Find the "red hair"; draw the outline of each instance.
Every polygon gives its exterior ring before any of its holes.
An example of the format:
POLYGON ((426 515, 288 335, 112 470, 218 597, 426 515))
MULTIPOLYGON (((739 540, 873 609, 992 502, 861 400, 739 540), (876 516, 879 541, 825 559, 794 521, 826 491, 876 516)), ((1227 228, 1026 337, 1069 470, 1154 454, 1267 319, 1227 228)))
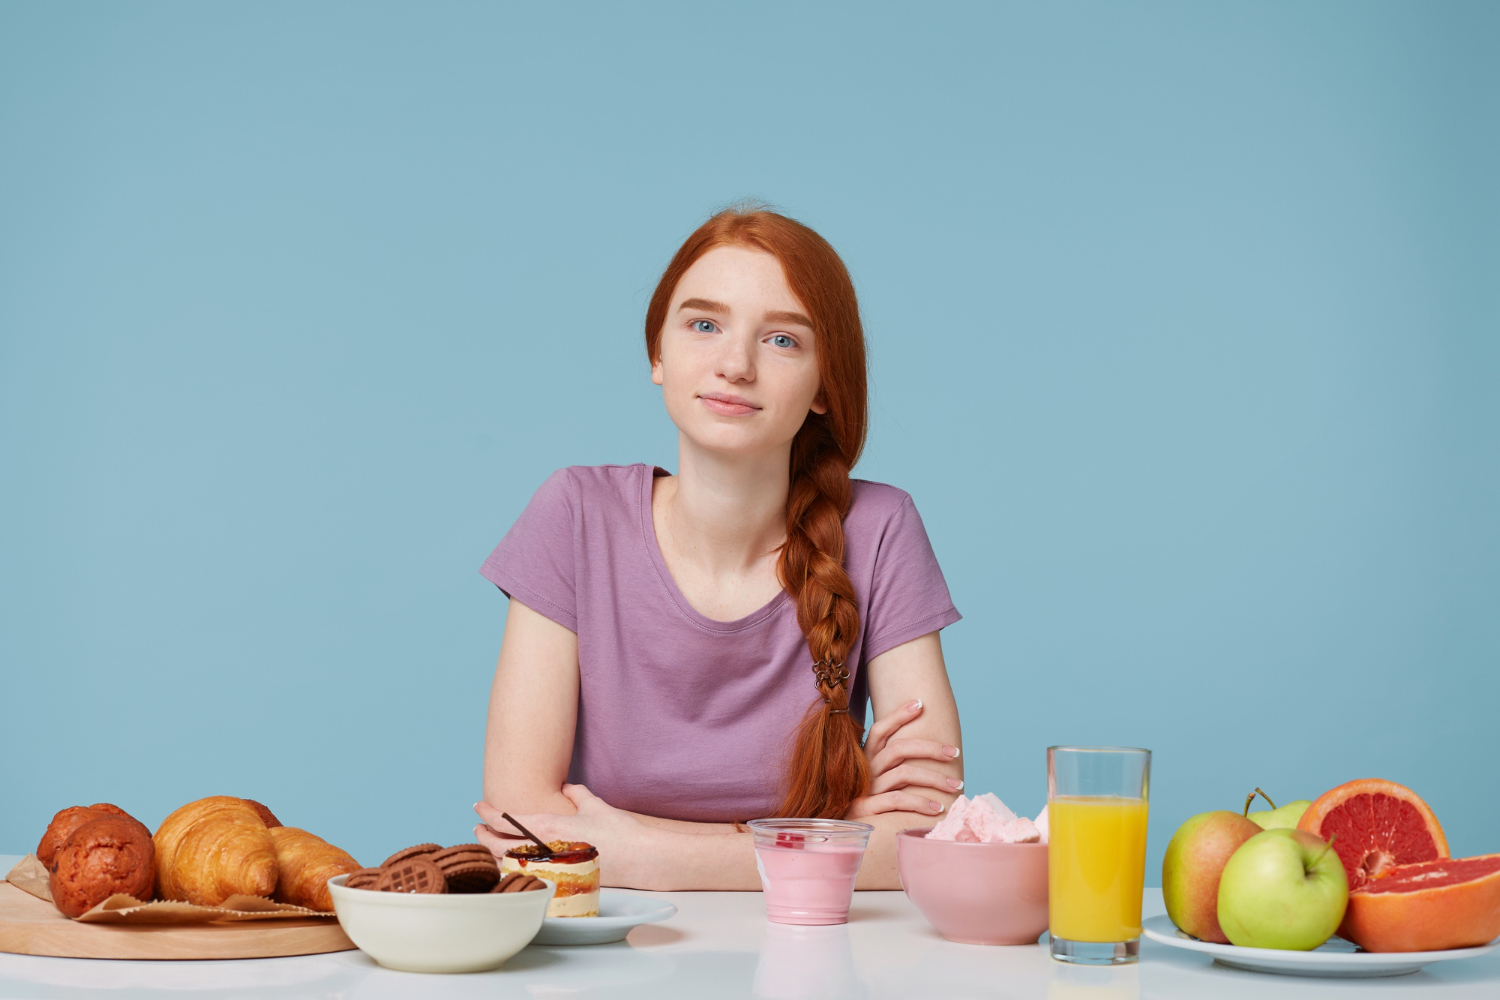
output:
POLYGON ((844 520, 852 500, 850 473, 862 449, 867 427, 867 386, 865 345, 853 282, 835 250, 810 227, 766 209, 736 209, 714 215, 688 237, 669 263, 651 298, 645 321, 646 348, 653 364, 659 358, 661 337, 673 293, 688 268, 706 252, 720 246, 742 246, 769 253, 780 261, 787 283, 813 322, 824 414, 810 413, 792 443, 785 540, 776 566, 781 583, 796 603, 798 623, 807 639, 817 696, 792 738, 778 815, 838 818, 869 788, 869 766, 861 745, 861 728, 849 715, 849 672, 845 665, 860 626, 854 591, 844 565, 844 520))

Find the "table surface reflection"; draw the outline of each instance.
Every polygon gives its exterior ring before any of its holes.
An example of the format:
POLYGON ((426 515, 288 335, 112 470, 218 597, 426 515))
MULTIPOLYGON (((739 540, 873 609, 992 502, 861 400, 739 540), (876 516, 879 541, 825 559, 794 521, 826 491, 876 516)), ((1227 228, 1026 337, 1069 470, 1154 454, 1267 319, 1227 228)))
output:
MULTIPOLYGON (((417 996, 428 998, 518 998, 751 997, 769 1000, 853 1000, 867 998, 1041 997, 1050 1000, 1135 1000, 1139 998, 1335 998, 1357 993, 1388 998, 1500 997, 1500 954, 1436 965, 1412 975, 1385 980, 1320 980, 1266 975, 1217 967, 1204 958, 1143 940, 1141 962, 1136 966, 1102 969, 1065 966, 1050 959, 1045 946, 993 947, 954 944, 941 939, 901 892, 857 893, 847 926, 794 928, 766 922, 760 893, 660 893, 678 906, 678 914, 668 922, 636 928, 624 943, 589 947, 529 947, 496 972, 450 976, 421 975, 384 970, 358 951, 319 956, 220 962, 140 962, 76 960, 0 954, 0 998, 70 998, 108 994, 111 1000, 205 994, 220 998, 275 996, 364 1000, 417 996)), ((1163 913, 1159 890, 1147 889, 1146 915, 1163 913)), ((5 871, 19 858, 0 856, 5 871)))

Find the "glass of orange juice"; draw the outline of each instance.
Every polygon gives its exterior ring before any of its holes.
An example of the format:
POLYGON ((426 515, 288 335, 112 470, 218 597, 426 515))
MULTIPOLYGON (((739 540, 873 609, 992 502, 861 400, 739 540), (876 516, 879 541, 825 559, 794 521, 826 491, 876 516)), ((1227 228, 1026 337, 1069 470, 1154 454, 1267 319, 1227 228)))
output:
POLYGON ((1136 748, 1057 746, 1047 749, 1049 850, 1049 927, 1052 957, 1064 962, 1095 965, 1130 964, 1138 960, 1148 814, 1150 751, 1136 748))

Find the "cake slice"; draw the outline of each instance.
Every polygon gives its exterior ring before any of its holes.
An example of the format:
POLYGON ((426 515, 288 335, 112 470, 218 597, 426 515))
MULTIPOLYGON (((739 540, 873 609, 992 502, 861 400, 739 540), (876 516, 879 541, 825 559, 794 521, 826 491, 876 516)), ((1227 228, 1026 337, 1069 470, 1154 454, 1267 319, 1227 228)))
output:
POLYGON ((553 853, 547 857, 536 844, 526 844, 507 851, 501 862, 501 874, 521 873, 553 881, 556 885, 556 892, 548 907, 547 917, 582 917, 599 916, 599 874, 598 851, 592 845, 582 842, 550 841, 548 846, 553 853))

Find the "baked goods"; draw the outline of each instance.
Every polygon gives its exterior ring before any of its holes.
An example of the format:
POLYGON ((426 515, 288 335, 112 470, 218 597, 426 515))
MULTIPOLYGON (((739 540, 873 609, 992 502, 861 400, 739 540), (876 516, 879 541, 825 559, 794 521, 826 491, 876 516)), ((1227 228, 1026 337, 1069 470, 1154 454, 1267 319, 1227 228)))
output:
POLYGON ((325 912, 334 910, 327 884, 329 878, 360 870, 360 864, 347 853, 307 831, 297 828, 277 825, 268 831, 274 844, 278 876, 274 897, 277 902, 287 903, 325 912))
POLYGON ((65 844, 74 831, 92 819, 106 815, 129 816, 123 809, 108 803, 98 803, 91 806, 75 806, 59 811, 52 820, 36 848, 35 855, 39 862, 50 870, 57 850, 65 844))
POLYGON ((373 888, 378 891, 391 892, 435 894, 442 894, 448 891, 441 869, 425 856, 414 856, 388 866, 384 866, 373 888))
POLYGON ((381 868, 362 868, 350 874, 345 883, 346 888, 373 888, 381 872, 381 868))
POLYGON ((275 843, 257 811, 244 800, 229 796, 211 796, 184 805, 165 818, 155 833, 157 894, 163 899, 184 901, 204 906, 217 906, 233 895, 271 896, 277 887, 278 871, 275 843))
POLYGON ((254 810, 268 829, 279 827, 283 825, 269 809, 261 803, 257 801, 248 799, 243 799, 243 801, 254 810))
POLYGON ((424 843, 395 852, 379 868, 354 870, 345 881, 345 888, 395 892, 473 894, 540 890, 546 887, 540 879, 528 877, 519 879, 514 875, 502 880, 499 866, 487 849, 477 844, 465 844, 443 849, 438 844, 424 843))
POLYGON ((512 873, 503 877, 489 892, 494 893, 504 893, 526 891, 546 888, 542 880, 533 876, 516 873, 512 873))
POLYGON ((527 874, 554 881, 557 891, 549 904, 547 917, 585 917, 598 915, 599 885, 598 850, 591 845, 581 842, 550 841, 548 847, 552 853, 549 857, 535 844, 524 844, 507 851, 501 863, 502 874, 527 874))
POLYGON ((118 892, 140 899, 150 899, 154 877, 154 848, 151 836, 144 826, 127 815, 96 813, 94 817, 73 830, 64 844, 54 853, 49 883, 54 904, 65 916, 76 918, 118 892))
POLYGON ((500 879, 500 870, 493 857, 487 849, 477 844, 466 844, 445 849, 427 856, 443 873, 449 892, 460 893, 485 893, 491 891, 500 879))
POLYGON ((424 843, 409 847, 395 853, 382 862, 380 867, 384 868, 419 855, 433 854, 443 849, 440 845, 433 843, 424 843))
POLYGON ((274 897, 276 901, 323 912, 334 910, 326 883, 331 876, 362 871, 356 859, 306 830, 284 827, 263 803, 227 796, 214 796, 183 805, 164 820, 154 835, 120 807, 107 803, 71 807, 56 813, 38 845, 35 856, 50 870, 52 894, 60 912, 76 917, 110 896, 124 892, 145 903, 153 898, 217 907, 234 895, 274 897))

